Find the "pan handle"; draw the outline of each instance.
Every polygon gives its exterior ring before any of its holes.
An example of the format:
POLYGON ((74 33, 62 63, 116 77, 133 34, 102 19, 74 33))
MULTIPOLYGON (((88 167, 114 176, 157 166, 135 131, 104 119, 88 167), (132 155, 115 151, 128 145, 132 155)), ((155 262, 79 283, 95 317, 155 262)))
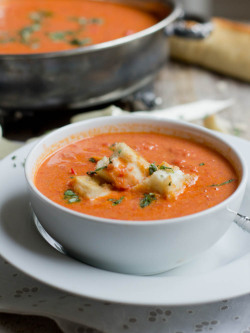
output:
POLYGON ((165 28, 165 34, 168 36, 177 36, 185 38, 194 39, 203 39, 209 36, 210 34, 213 30, 213 25, 211 21, 207 20, 195 15, 188 14, 184 14, 183 16, 173 23, 165 28), (187 21, 194 21, 198 23, 191 25, 193 26, 188 26, 187 21))

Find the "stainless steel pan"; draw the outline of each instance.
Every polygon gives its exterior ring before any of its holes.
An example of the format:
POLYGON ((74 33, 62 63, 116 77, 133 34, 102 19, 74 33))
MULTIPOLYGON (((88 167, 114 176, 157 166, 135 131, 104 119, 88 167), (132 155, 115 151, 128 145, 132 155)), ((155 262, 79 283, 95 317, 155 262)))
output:
MULTIPOLYGON (((32 110, 59 108, 77 108, 97 105, 118 99, 138 89, 150 81, 158 70, 166 63, 168 55, 167 35, 176 31, 174 23, 184 15, 182 9, 177 1, 157 0, 161 6, 170 6, 171 10, 160 22, 149 28, 138 33, 112 41, 87 47, 81 47, 71 50, 51 53, 16 55, 0 55, 0 107, 5 109, 32 110)), ((148 0, 138 0, 138 4, 142 6, 150 2, 148 0)), ((177 26, 177 31, 181 28, 177 26)))

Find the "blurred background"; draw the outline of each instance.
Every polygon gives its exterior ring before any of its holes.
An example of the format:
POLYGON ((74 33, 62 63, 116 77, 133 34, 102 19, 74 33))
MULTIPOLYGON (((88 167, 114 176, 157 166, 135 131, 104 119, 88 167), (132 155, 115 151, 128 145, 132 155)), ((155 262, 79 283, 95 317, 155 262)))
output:
POLYGON ((187 11, 191 13, 219 16, 236 20, 250 20, 250 0, 236 0, 238 1, 232 0, 182 0, 183 4, 187 11))

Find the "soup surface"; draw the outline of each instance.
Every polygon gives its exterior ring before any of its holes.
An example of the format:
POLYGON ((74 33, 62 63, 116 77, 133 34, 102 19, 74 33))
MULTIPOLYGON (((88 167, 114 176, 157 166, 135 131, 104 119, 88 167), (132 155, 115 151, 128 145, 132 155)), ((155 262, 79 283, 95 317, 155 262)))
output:
POLYGON ((131 6, 102 1, 86 0, 0 0, 0 54, 13 54, 34 53, 60 51, 82 46, 100 43, 123 37, 143 30, 157 23, 160 19, 149 12, 131 6))
POLYGON ((71 144, 59 150, 51 155, 39 166, 35 176, 35 184, 39 191, 52 200, 59 204, 76 211, 91 215, 114 219, 131 220, 151 220, 172 218, 187 215, 201 211, 220 203, 234 192, 238 185, 237 175, 230 163, 222 156, 213 150, 192 141, 176 137, 153 133, 114 133, 110 134, 103 134, 87 138, 71 144), (124 142, 144 158, 152 165, 156 166, 165 161, 180 168, 183 173, 197 175, 197 180, 194 185, 188 187, 176 199, 164 197, 156 193, 146 193, 139 191, 134 191, 129 188, 111 190, 108 194, 92 200, 76 195, 77 200, 69 200, 69 196, 65 195, 72 189, 72 183, 75 177, 95 173, 96 167, 95 161, 112 155, 112 145, 116 142, 124 142))

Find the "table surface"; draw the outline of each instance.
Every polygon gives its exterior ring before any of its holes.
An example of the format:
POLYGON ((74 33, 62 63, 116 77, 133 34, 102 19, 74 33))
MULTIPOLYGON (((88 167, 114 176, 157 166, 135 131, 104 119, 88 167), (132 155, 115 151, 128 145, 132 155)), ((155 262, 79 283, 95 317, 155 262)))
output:
MULTIPOLYGON (((230 78, 198 68, 171 61, 167 63, 157 76, 154 85, 155 94, 162 98, 162 104, 157 108, 162 108, 204 99, 224 99, 233 98, 236 102, 226 110, 220 112, 220 116, 226 120, 231 124, 233 133, 249 141, 250 137, 249 125, 250 127, 250 104, 249 83, 241 82, 234 79, 230 78)), ((25 317, 6 314, 0 314, 0 332, 24 332, 28 333, 35 332, 61 332, 52 321, 43 318, 25 317)), ((21 119, 20 122, 16 121, 12 126, 4 130, 4 134, 7 138, 12 139, 24 140, 36 135, 40 135, 45 130, 63 125, 69 120, 70 114, 63 113, 61 118, 56 117, 52 117, 50 112, 49 118, 44 120, 44 115, 43 119, 44 122, 34 128, 28 123, 21 119), (47 129, 44 124, 47 123, 47 129)), ((87 330, 89 333, 97 331, 87 330)))
MULTIPOLYGON (((204 99, 233 99, 235 102, 231 107, 221 112, 219 116, 228 121, 232 128, 232 133, 246 139, 250 140, 250 132, 248 129, 250 125, 250 94, 249 83, 244 82, 199 68, 171 61, 166 64, 156 77, 153 87, 155 94, 161 98, 162 102, 156 109, 163 108, 185 103, 193 102, 204 99)), ((25 140, 35 136, 39 136, 48 130, 67 124, 74 111, 63 110, 60 112, 42 112, 41 114, 35 113, 33 118, 29 116, 24 118, 19 116, 15 121, 4 126, 4 136, 9 139, 18 140, 25 140)), ((119 103, 112 103, 120 106, 119 103)), ((201 121, 196 122, 201 124, 201 121)))

